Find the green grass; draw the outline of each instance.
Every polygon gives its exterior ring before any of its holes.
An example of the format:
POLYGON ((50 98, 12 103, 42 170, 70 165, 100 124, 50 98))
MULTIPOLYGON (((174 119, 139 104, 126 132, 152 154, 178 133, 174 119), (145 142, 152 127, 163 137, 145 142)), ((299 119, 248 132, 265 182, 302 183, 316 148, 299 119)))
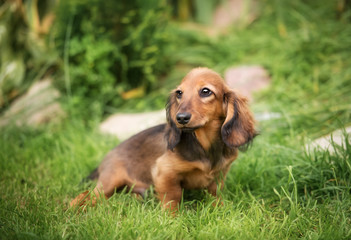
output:
POLYGON ((104 154, 118 142, 116 139, 104 136, 76 121, 59 127, 52 126, 42 130, 19 129, 7 129, 2 132, 0 141, 1 185, 0 231, 2 239, 113 239, 294 239, 298 238, 311 239, 349 239, 351 235, 351 198, 350 194, 351 184, 351 147, 349 143, 344 150, 340 149, 333 155, 327 152, 319 151, 309 155, 305 154, 298 145, 286 146, 268 142, 265 136, 258 137, 252 148, 247 153, 242 153, 231 169, 223 192, 224 206, 212 207, 213 198, 204 193, 194 192, 186 193, 181 209, 177 217, 173 217, 161 210, 160 205, 151 191, 144 201, 134 198, 129 194, 118 194, 94 208, 88 208, 87 212, 79 213, 72 209, 66 209, 70 200, 85 187, 78 184, 100 161, 104 154))
MULTIPOLYGON (((349 141, 345 141, 343 147, 336 146, 333 153, 322 150, 307 152, 304 148, 305 139, 318 137, 335 129, 351 125, 351 86, 350 11, 337 12, 335 2, 327 1, 306 3, 299 1, 264 1, 259 18, 253 23, 230 30, 227 34, 216 39, 197 33, 192 33, 176 28, 179 47, 174 57, 178 59, 179 66, 207 66, 223 73, 227 67, 242 64, 260 64, 267 68, 272 78, 272 86, 266 91, 257 95, 253 108, 257 112, 268 110, 280 113, 284 117, 259 123, 261 135, 257 137, 249 150, 241 154, 230 170, 222 193, 224 206, 212 207, 214 199, 202 192, 186 192, 179 214, 175 218, 163 211, 152 192, 142 201, 134 198, 128 193, 116 195, 81 214, 67 207, 70 200, 87 187, 78 183, 97 166, 105 154, 119 142, 117 138, 101 135, 98 131, 97 116, 89 120, 79 115, 80 110, 69 108, 75 104, 67 104, 68 118, 63 124, 46 126, 39 129, 7 127, 0 130, 0 239, 351 239, 351 147, 349 141)), ((129 108, 135 104, 137 109, 143 109, 152 101, 158 106, 166 99, 168 89, 172 88, 181 74, 174 72, 164 84, 168 85, 147 97, 145 102, 134 100, 125 105, 129 108)))

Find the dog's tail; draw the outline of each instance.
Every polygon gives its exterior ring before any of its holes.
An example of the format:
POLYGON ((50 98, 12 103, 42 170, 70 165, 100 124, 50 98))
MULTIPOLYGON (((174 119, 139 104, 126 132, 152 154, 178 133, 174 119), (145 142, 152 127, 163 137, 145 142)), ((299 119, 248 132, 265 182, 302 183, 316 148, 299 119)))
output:
POLYGON ((97 179, 98 179, 99 175, 98 168, 95 168, 88 176, 82 179, 81 184, 87 183, 88 182, 93 181, 97 179))

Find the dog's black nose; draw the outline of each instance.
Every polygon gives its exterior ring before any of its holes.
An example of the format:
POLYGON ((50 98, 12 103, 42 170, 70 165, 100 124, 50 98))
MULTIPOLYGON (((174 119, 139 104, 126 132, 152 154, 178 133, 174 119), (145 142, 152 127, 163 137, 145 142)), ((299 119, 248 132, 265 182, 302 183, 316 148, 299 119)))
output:
POLYGON ((176 119, 178 123, 182 124, 186 124, 190 121, 191 115, 190 113, 185 112, 183 113, 179 113, 176 115, 176 119))

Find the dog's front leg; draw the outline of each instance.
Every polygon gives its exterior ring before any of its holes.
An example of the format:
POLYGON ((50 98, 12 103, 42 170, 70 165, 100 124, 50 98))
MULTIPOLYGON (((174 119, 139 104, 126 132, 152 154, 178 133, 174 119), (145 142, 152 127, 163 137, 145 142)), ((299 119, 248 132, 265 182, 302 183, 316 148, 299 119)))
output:
POLYGON ((223 190, 224 182, 223 178, 220 178, 215 181, 212 182, 207 188, 208 193, 209 193, 216 198, 216 201, 211 205, 215 206, 219 205, 223 205, 222 199, 219 193, 217 192, 223 190))
POLYGON ((215 181, 211 183, 207 188, 208 193, 209 193, 213 196, 217 198, 217 189, 218 187, 216 182, 215 181))
POLYGON ((170 213, 174 213, 178 210, 182 195, 182 189, 180 185, 180 181, 178 180, 176 176, 174 176, 167 174, 160 174, 155 180, 155 189, 158 195, 159 200, 162 202, 164 209, 168 209, 172 212, 170 213))
POLYGON ((157 159, 156 163, 152 170, 152 176, 155 189, 157 193, 158 199, 163 203, 163 208, 169 209, 173 215, 178 209, 182 197, 181 176, 179 173, 179 162, 177 157, 173 152, 169 151, 157 159))

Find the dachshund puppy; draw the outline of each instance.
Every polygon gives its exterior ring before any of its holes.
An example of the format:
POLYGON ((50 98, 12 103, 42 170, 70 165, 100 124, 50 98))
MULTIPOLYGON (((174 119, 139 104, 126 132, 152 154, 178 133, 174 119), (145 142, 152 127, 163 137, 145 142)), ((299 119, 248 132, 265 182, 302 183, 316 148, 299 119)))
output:
POLYGON ((218 73, 206 68, 195 68, 187 74, 178 87, 171 93, 166 108, 167 116, 167 124, 159 125, 143 131, 133 136, 108 153, 98 168, 90 175, 90 179, 97 179, 97 185, 93 191, 95 195, 91 200, 89 190, 77 196, 69 205, 74 206, 86 205, 90 200, 94 205, 100 194, 108 198, 116 191, 128 188, 133 192, 142 195, 153 184, 159 199, 165 208, 176 211, 181 200, 182 194, 182 189, 207 189, 210 194, 216 197, 218 185, 222 187, 227 173, 233 161, 237 158, 238 148, 247 144, 256 136, 254 117, 247 105, 247 99, 228 87, 218 73))

